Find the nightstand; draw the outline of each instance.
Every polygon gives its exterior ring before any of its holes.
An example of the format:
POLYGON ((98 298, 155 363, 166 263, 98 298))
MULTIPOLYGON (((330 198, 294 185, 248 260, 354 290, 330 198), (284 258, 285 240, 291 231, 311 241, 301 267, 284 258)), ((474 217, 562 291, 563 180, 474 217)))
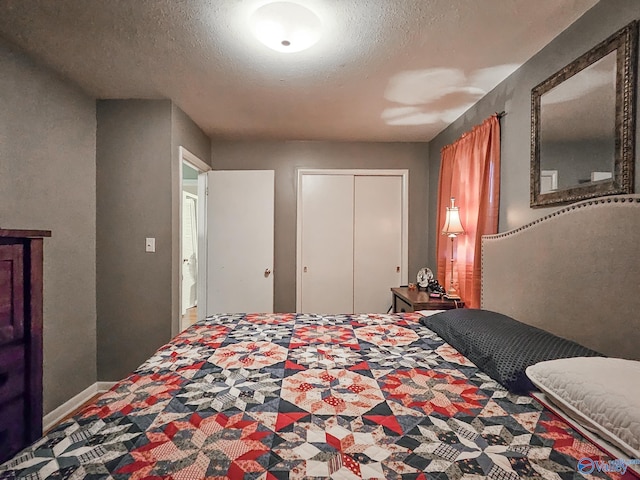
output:
POLYGON ((422 310, 445 310, 464 307, 464 302, 461 300, 456 301, 429 297, 428 292, 416 289, 410 291, 408 287, 395 287, 390 289, 393 295, 393 301, 392 305, 394 313, 407 312, 412 312, 422 310))

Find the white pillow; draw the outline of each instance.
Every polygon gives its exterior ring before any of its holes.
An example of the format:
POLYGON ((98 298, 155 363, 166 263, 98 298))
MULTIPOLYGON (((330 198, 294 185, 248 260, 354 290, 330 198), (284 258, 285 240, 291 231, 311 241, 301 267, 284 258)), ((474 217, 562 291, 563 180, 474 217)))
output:
POLYGON ((554 403, 571 417, 587 428, 618 447, 632 458, 640 458, 640 362, 615 358, 593 357, 575 357, 541 362, 526 368, 527 377, 554 403))

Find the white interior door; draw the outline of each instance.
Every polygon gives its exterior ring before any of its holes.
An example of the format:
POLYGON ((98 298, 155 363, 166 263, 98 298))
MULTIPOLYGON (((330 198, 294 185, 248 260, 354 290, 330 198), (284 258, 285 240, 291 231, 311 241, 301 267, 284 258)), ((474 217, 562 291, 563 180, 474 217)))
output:
POLYGON ((301 283, 301 294, 300 311, 310 313, 351 313, 353 309, 353 205, 354 184, 352 175, 304 175, 300 178, 302 199, 298 208, 302 209, 301 271, 298 278, 301 283))
POLYGON ((273 311, 274 207, 274 170, 258 171, 211 171, 207 173, 207 227, 208 231, 207 250, 207 314, 248 312, 268 313, 273 311))
POLYGON ((354 210, 354 288, 353 305, 354 313, 386 313, 391 305, 390 288, 400 286, 401 282, 402 250, 402 176, 355 176, 354 210))
POLYGON ((198 240, 197 231, 197 196, 183 190, 182 209, 182 267, 182 314, 184 315, 187 309, 196 305, 197 293, 198 240))

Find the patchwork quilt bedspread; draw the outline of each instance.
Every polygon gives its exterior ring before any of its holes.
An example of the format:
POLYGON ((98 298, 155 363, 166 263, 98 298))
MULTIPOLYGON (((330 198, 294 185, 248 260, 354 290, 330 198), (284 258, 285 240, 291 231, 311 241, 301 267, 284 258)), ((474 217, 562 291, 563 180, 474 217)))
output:
MULTIPOLYGON (((578 462, 583 459, 610 460, 531 397, 510 394, 418 321, 418 314, 370 315, 238 314, 213 316, 192 326, 158 351, 136 371, 87 408, 0 467, 0 478, 138 479, 149 478, 196 479, 428 479, 492 478, 497 480, 522 478, 579 479, 578 462)), ((607 476, 595 470, 589 477, 607 476)))

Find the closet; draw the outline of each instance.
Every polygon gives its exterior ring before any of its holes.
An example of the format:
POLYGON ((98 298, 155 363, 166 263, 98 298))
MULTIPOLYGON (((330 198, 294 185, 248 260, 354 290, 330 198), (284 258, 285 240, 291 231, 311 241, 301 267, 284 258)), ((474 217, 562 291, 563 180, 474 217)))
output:
POLYGON ((0 464, 41 436, 42 432, 42 356, 43 264, 43 238, 51 235, 50 231, 16 230, 0 230, 0 464))
POLYGON ((407 194, 408 172, 404 170, 327 171, 317 170, 300 170, 298 176, 298 244, 297 279, 297 311, 309 313, 386 313, 391 305, 390 288, 406 283, 407 259, 407 194))

